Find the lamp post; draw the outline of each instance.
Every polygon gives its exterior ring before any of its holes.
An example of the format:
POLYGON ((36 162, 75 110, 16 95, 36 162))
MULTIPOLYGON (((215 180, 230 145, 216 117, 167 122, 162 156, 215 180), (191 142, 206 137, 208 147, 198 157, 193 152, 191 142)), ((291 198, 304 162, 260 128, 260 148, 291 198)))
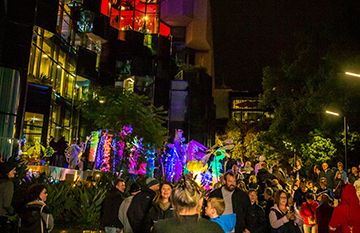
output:
MULTIPOLYGON (((347 143, 348 145, 347 140, 347 135, 348 127, 347 123, 346 116, 343 117, 344 121, 344 132, 345 148, 345 171, 347 171, 347 143)), ((340 114, 335 112, 330 111, 326 111, 326 113, 332 115, 336 116, 340 116, 340 114)))

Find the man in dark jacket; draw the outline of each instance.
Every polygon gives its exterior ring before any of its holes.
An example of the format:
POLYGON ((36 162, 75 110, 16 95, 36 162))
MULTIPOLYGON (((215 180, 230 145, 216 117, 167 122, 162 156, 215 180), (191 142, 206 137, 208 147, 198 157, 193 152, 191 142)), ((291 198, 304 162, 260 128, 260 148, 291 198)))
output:
POLYGON ((115 233, 115 232, 119 233, 123 226, 119 219, 118 218, 118 213, 120 206, 124 199, 124 192, 126 187, 123 179, 118 178, 114 181, 114 185, 108 192, 104 200, 102 207, 102 222, 106 232, 109 233, 115 233))
POLYGON ((151 227, 147 225, 145 220, 150 209, 151 205, 156 193, 159 189, 159 182, 154 178, 149 178, 146 180, 147 188, 143 190, 134 196, 128 210, 127 215, 130 224, 134 233, 144 233, 148 232, 151 227))
POLYGON ((257 191, 254 189, 250 189, 249 192, 249 197, 251 202, 251 206, 249 210, 249 214, 246 216, 247 228, 250 232, 251 233, 265 233, 265 232, 267 228, 267 224, 265 214, 265 212, 263 208, 257 204, 258 199, 257 195, 257 191))
POLYGON ((275 177, 267 170, 267 164, 265 162, 261 162, 260 165, 260 169, 258 171, 257 176, 257 180, 260 187, 259 188, 259 193, 263 193, 265 188, 265 181, 269 179, 271 180, 275 177))
POLYGON ((251 205, 250 200, 247 194, 243 191, 236 187, 236 183, 235 176, 232 172, 229 172, 224 175, 225 184, 224 186, 215 190, 209 194, 209 198, 217 197, 224 199, 225 203, 225 210, 223 215, 229 214, 236 213, 236 220, 235 233, 242 233, 246 228, 246 224, 245 217, 248 213, 251 205))
POLYGON ((327 187, 331 189, 335 188, 334 187, 333 182, 334 177, 334 173, 328 168, 328 164, 327 163, 323 163, 322 166, 323 170, 319 173, 319 180, 321 177, 325 177, 327 181, 327 187))

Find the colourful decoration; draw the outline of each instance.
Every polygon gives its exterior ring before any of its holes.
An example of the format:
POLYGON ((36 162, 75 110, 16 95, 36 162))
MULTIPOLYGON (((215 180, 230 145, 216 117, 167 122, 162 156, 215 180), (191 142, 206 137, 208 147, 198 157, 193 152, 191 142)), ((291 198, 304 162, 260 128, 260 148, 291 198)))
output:
POLYGON ((97 147, 99 142, 99 138, 100 132, 96 131, 94 131, 91 133, 92 137, 90 146, 89 161, 91 162, 95 162, 96 153, 97 151, 97 147))

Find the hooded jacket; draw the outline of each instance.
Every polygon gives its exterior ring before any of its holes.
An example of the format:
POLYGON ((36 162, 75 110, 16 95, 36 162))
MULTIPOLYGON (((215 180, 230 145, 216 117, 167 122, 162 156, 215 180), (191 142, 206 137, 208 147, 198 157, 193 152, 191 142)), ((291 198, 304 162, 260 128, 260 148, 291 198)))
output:
POLYGON ((348 184, 343 188, 341 197, 341 201, 338 206, 334 208, 333 214, 331 220, 329 224, 329 232, 331 232, 354 233, 360 232, 360 211, 359 200, 356 194, 355 188, 352 184, 348 184))
POLYGON ((218 223, 221 226, 225 233, 226 232, 230 232, 235 228, 236 222, 236 214, 230 214, 226 215, 221 215, 215 218, 210 218, 210 222, 211 221, 218 223))

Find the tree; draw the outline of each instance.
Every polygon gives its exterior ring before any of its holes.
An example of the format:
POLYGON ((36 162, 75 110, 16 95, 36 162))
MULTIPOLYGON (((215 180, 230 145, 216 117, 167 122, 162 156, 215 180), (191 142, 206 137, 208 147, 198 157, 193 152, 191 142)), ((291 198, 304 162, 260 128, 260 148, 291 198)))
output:
POLYGON ((141 96, 134 93, 127 93, 124 89, 120 88, 103 87, 101 88, 96 87, 91 90, 84 98, 79 107, 86 119, 93 123, 94 127, 94 130, 101 129, 107 129, 112 130, 115 132, 120 132, 124 126, 132 126, 133 130, 133 135, 136 135, 139 139, 143 137, 143 144, 148 148, 162 148, 166 140, 166 128, 161 125, 165 122, 165 116, 166 112, 162 108, 156 108, 150 104, 148 98, 145 96, 141 96))

